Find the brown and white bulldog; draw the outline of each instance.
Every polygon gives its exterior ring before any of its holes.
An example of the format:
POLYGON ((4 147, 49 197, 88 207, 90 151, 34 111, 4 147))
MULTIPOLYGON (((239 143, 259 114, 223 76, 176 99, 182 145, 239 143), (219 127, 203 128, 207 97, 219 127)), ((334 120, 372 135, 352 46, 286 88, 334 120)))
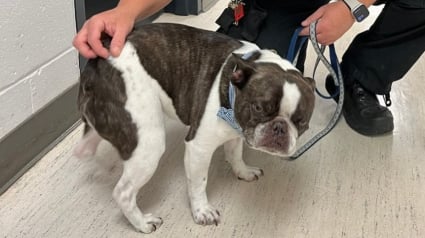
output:
POLYGON ((195 223, 206 225, 220 223, 220 213, 209 203, 206 193, 208 171, 213 152, 223 143, 226 158, 239 178, 249 181, 255 180, 264 173, 261 169, 248 166, 242 160, 243 140, 249 147, 286 158, 295 152, 297 139, 308 127, 314 106, 314 81, 305 77, 288 62, 269 50, 262 50, 253 44, 233 39, 221 34, 176 24, 146 24, 129 35, 121 55, 116 58, 103 59, 99 58, 90 60, 81 75, 78 102, 83 120, 86 124, 85 136, 75 149, 75 154, 80 157, 93 155, 101 139, 106 139, 117 149, 123 160, 123 173, 113 192, 114 198, 129 221, 138 231, 149 233, 157 229, 163 223, 161 218, 141 213, 136 203, 136 196, 140 188, 146 184, 152 176, 165 149, 165 138, 164 115, 174 118, 188 126, 188 133, 185 139, 185 151, 184 160, 192 213, 195 223), (220 109, 233 109, 235 121, 239 124, 239 131, 217 115, 220 109), (234 98, 229 99, 229 89, 232 85, 234 98))

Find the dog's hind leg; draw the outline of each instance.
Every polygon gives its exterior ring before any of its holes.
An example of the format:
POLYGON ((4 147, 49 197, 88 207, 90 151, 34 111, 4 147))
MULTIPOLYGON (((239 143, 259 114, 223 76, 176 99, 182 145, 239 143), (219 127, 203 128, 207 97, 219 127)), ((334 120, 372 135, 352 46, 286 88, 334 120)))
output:
POLYGON ((85 126, 84 131, 84 135, 83 137, 77 145, 74 150, 73 153, 77 158, 82 158, 92 156, 96 153, 97 148, 102 139, 96 131, 96 130, 92 128, 86 123, 85 126))
MULTIPOLYGON (((138 140, 136 147, 129 155, 128 159, 123 162, 123 173, 113 192, 113 196, 122 211, 130 223, 139 231, 145 233, 150 233, 156 230, 163 222, 161 218, 148 214, 143 214, 137 205, 136 199, 139 189, 145 185, 150 179, 154 173, 158 165, 160 159, 165 150, 165 126, 161 110, 151 111, 149 116, 140 112, 138 116, 133 114, 134 118, 133 122, 136 123, 138 140)), ((160 108, 160 104, 150 100, 142 103, 151 103, 150 107, 160 108)), ((121 147, 126 145, 122 142, 121 147)))
POLYGON ((159 159, 161 156, 161 151, 152 151, 146 148, 137 148, 133 155, 126 161, 124 163, 123 173, 113 192, 114 199, 115 199, 122 211, 130 223, 139 231, 145 233, 150 233, 156 230, 163 222, 160 217, 156 217, 151 214, 143 214, 138 207, 136 199, 139 189, 149 181, 157 167, 159 159))
POLYGON ((129 159, 124 162, 123 173, 113 192, 113 196, 124 214, 131 224, 139 231, 146 233, 150 233, 156 230, 162 223, 162 219, 158 217, 155 217, 150 214, 143 214, 138 207, 136 201, 137 194, 140 188, 148 182, 156 170, 158 163, 165 149, 165 134, 164 130, 145 132, 144 137, 139 139, 139 143, 129 159))
MULTIPOLYGON (((123 173, 113 192, 113 196, 124 214, 132 225, 138 230, 144 233, 150 233, 156 230, 162 223, 162 219, 148 214, 143 214, 138 207, 136 201, 136 197, 139 189, 147 183, 154 173, 158 165, 160 159, 165 150, 165 127, 160 96, 157 89, 155 88, 156 82, 147 72, 140 63, 136 48, 129 42, 127 42, 118 58, 111 57, 107 60, 113 67, 121 72, 120 77, 124 83, 127 98, 124 108, 131 115, 125 122, 127 125, 134 124, 134 129, 121 130, 122 133, 114 133, 116 136, 116 146, 124 160, 123 173), (128 140, 128 135, 132 135, 132 133, 136 133, 136 143, 129 145, 126 141, 131 142, 135 140, 128 140)), ((117 124, 123 124, 123 118, 125 113, 118 113, 120 120, 116 121, 117 124)))
POLYGON ((226 160, 231 164, 234 174, 240 179, 247 181, 251 181, 258 180, 258 178, 264 174, 262 169, 255 167, 247 166, 243 160, 243 142, 241 138, 237 138, 226 142, 224 145, 224 152, 226 160))

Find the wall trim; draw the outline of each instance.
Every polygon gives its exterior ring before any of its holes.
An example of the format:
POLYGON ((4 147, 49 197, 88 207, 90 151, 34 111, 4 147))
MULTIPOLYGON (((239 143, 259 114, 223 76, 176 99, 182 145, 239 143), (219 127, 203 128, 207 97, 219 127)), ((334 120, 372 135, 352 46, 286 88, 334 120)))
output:
POLYGON ((0 140, 0 195, 4 192, 30 168, 80 124, 76 100, 78 92, 78 84, 75 84, 42 109, 33 115, 17 128, 0 140))

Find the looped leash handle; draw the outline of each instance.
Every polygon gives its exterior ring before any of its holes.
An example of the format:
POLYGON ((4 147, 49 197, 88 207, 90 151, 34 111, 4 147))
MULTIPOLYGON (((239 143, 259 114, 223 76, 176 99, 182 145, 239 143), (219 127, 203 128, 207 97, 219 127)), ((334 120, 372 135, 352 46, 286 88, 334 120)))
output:
MULTIPOLYGON (((306 43, 309 37, 305 36, 301 36, 298 34, 302 31, 303 27, 298 27, 292 36, 286 58, 289 61, 295 66, 297 63, 298 57, 300 53, 302 48, 306 43)), ((337 77, 341 77, 338 69, 339 63, 334 44, 330 44, 329 47, 329 51, 330 65, 337 75, 337 77)), ((325 48, 325 46, 320 47, 317 42, 315 26, 318 22, 313 22, 312 25, 314 25, 314 31, 310 33, 310 40, 320 49, 320 53, 316 51, 317 55, 323 55, 325 48)), ((329 99, 334 98, 339 95, 339 91, 336 91, 334 95, 327 96, 322 93, 316 88, 316 92, 317 92, 319 96, 325 99, 329 99)), ((313 72, 313 79, 315 74, 316 70, 321 59, 319 56, 316 61, 315 66, 313 72)), ((333 78, 335 86, 339 84, 336 78, 333 78)))
MULTIPOLYGON (((330 63, 323 54, 324 50, 324 46, 320 47, 317 41, 316 34, 316 29, 317 21, 311 24, 309 28, 310 32, 309 37, 313 47, 318 57, 314 71, 314 73, 320 60, 330 73, 334 81, 334 84, 337 85, 339 93, 339 99, 334 113, 331 119, 325 128, 318 133, 305 144, 298 149, 288 160, 294 160, 298 158, 332 130, 335 126, 341 116, 344 97, 344 91, 343 80, 341 71, 335 48, 333 44, 329 45, 330 63)), ((300 51, 305 43, 307 37, 303 36, 299 36, 299 34, 302 29, 301 27, 295 31, 290 43, 290 46, 288 50, 287 59, 295 65, 300 51)), ((320 96, 322 94, 316 89, 316 90, 320 96)))

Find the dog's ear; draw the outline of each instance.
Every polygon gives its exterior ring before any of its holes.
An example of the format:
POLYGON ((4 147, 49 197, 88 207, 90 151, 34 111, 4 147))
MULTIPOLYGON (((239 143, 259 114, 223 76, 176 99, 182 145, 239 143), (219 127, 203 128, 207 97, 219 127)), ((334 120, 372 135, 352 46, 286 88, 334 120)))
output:
POLYGON ((228 62, 232 62, 232 63, 231 67, 233 67, 231 78, 231 80, 232 84, 233 84, 240 89, 242 89, 246 84, 249 80, 249 79, 255 72, 255 64, 251 58, 250 56, 247 60, 246 60, 241 57, 240 55, 233 53, 232 54, 232 59, 228 62))
POLYGON ((314 79, 310 77, 304 77, 305 83, 306 81, 309 86, 310 86, 313 91, 314 91, 316 87, 316 83, 314 79))
POLYGON ((105 49, 110 49, 110 45, 112 40, 112 37, 111 37, 107 34, 103 32, 102 31, 100 39, 102 43, 103 47, 107 48, 105 49))

